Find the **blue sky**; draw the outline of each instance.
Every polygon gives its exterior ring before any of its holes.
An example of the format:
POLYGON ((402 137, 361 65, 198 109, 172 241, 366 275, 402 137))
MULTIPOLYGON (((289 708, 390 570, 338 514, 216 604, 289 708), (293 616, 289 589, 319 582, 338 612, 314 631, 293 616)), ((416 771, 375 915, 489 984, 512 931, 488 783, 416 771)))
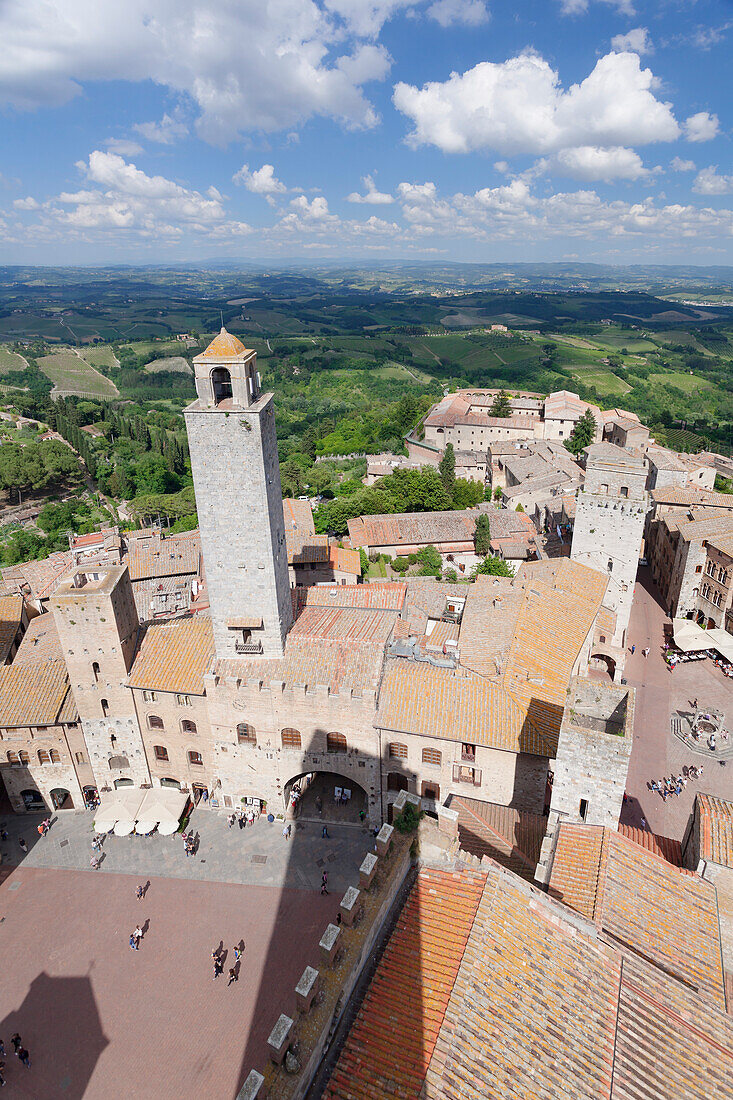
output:
POLYGON ((193 262, 211 258, 277 261, 307 259, 531 261, 572 259, 616 263, 733 264, 733 158, 731 150, 733 3, 726 0, 169 0, 0 0, 0 263, 193 262))

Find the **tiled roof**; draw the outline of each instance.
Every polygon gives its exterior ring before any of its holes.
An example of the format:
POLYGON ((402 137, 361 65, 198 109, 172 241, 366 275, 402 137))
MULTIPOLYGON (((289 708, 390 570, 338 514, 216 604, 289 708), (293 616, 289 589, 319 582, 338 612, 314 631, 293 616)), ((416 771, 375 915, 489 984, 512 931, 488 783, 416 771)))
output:
POLYGON ((0 666, 4 663, 11 649, 20 628, 24 606, 24 599, 19 593, 9 595, 0 595, 0 666))
POLYGON ((13 663, 16 666, 43 663, 50 660, 63 660, 63 653, 57 631, 53 614, 45 613, 31 619, 13 663))
POLYGON ((477 513, 459 510, 457 511, 427 512, 361 516, 348 521, 349 533, 354 546, 413 545, 436 543, 473 543, 477 513))
POLYGON ((560 826, 550 883, 550 894, 591 918, 615 943, 628 948, 725 1008, 718 916, 715 889, 711 884, 674 866, 612 829, 565 824, 560 826))
POLYGON ((633 468, 641 468, 645 464, 643 455, 640 451, 630 448, 624 448, 608 442, 601 442, 593 444, 583 449, 588 457, 588 463, 598 461, 633 468))
POLYGON ((309 502, 291 498, 283 498, 283 514, 286 534, 293 531, 298 531, 304 534, 315 535, 313 511, 309 502))
POLYGON ((286 546, 289 565, 297 565, 309 563, 325 563, 330 561, 328 535, 307 534, 299 530, 295 531, 286 529, 286 546))
POLYGON ((198 532, 188 532, 183 535, 171 535, 164 538, 154 535, 144 539, 130 540, 127 561, 131 581, 185 574, 198 575, 200 568, 200 544, 198 532))
POLYGON ((733 515, 723 514, 716 517, 679 524, 680 537, 686 542, 705 539, 721 535, 729 535, 733 530, 733 515))
POLYGON ((44 726, 55 725, 69 688, 66 666, 63 661, 54 660, 39 664, 15 664, 0 667, 0 727, 44 726))
POLYGON ((50 595, 61 577, 70 570, 73 564, 73 558, 70 551, 55 552, 44 559, 27 562, 5 567, 0 570, 6 587, 12 591, 23 591, 26 587, 31 598, 39 598, 50 595))
POLYGON ((140 622, 147 622, 153 619, 185 612, 192 606, 192 575, 183 575, 164 577, 154 577, 132 582, 133 595, 140 622))
POLYGON ((645 829, 619 824, 617 831, 623 836, 665 860, 672 865, 681 868, 683 867, 682 848, 681 842, 676 839, 657 835, 645 829))
POLYGON ((696 800, 696 812, 699 816, 700 836, 700 857, 720 865, 733 868, 733 803, 711 795, 698 793, 696 800))
POLYGON ((423 633, 429 619, 440 619, 445 609, 447 600, 451 596, 465 599, 472 592, 473 586, 445 583, 432 579, 408 578, 405 583, 407 596, 403 613, 408 616, 411 630, 418 635, 423 633))
POLYGON ((416 734, 499 749, 516 753, 525 752, 541 756, 551 756, 551 750, 527 715, 527 711, 508 692, 469 670, 438 667, 426 662, 415 662, 398 658, 387 661, 380 694, 379 712, 375 723, 382 729, 416 734))
POLYGON ((332 542, 329 549, 330 564, 334 570, 348 573, 356 577, 361 576, 361 562, 358 550, 338 546, 332 542))
POLYGON ((378 610, 400 610, 404 604, 408 586, 403 582, 387 582, 355 585, 342 585, 338 584, 313 586, 307 590, 306 599, 307 606, 342 607, 351 607, 378 610))
POLYGON ((673 486, 663 486, 651 490, 651 498, 653 502, 660 504, 669 504, 683 506, 697 504, 733 509, 733 495, 720 493, 692 487, 684 489, 673 486))
POLYGON ((396 611, 378 611, 356 608, 348 608, 307 606, 298 618, 291 630, 290 635, 293 639, 333 640, 384 645, 391 632, 397 616, 396 611))
POLYGON ((486 855, 532 883, 534 878, 548 819, 542 815, 463 796, 454 796, 450 799, 450 809, 458 812, 458 824, 460 849, 481 858, 486 855))
POLYGON ((128 680, 129 687, 200 695, 204 694, 204 675, 214 654, 213 634, 211 621, 205 614, 190 618, 183 618, 148 626, 128 680))
POLYGON ((483 889, 485 876, 421 869, 390 938, 324 1094, 326 1100, 416 1100, 428 1069, 483 889))
POLYGON ((710 546, 726 556, 733 557, 733 521, 732 519, 730 531, 727 535, 718 535, 708 540, 709 547, 710 546))
POLYGON ((250 353, 236 336, 232 335, 222 326, 220 332, 200 355, 195 358, 200 359, 210 359, 215 360, 239 357, 250 353))

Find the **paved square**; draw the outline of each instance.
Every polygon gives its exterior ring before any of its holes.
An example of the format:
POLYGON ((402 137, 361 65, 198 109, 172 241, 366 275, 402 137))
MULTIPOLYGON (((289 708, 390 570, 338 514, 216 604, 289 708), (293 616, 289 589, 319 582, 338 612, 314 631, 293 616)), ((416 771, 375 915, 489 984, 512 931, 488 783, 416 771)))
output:
POLYGON ((11 1034, 17 1030, 31 1053, 31 1068, 27 1071, 11 1053, 6 1059, 7 1096, 29 1100, 118 1100, 122 1097, 156 1100, 203 1094, 219 1100, 232 1100, 252 1066, 261 1066, 266 1058, 266 1039, 280 1011, 295 1011, 294 987, 307 963, 318 965, 318 941, 327 923, 335 918, 340 895, 321 896, 313 891, 152 877, 145 899, 138 902, 135 891, 140 878, 124 875, 36 868, 26 864, 12 871, 0 887, 0 937, 3 977, 0 986, 0 1035, 8 1049, 11 1034), (213 982, 210 953, 221 941, 228 952, 224 975, 213 982), (245 940, 240 980, 227 988, 227 972, 234 963, 233 944, 245 940), (138 922, 146 930, 139 952, 131 951, 127 938, 138 922))

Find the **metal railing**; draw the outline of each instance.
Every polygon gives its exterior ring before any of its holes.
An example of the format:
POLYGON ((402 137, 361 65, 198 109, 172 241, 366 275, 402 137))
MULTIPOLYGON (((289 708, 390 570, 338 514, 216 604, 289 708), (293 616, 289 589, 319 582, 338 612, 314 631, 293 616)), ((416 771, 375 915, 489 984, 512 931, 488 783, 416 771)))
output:
POLYGON ((246 654, 250 655, 255 654, 261 654, 263 651, 262 642, 245 642, 235 641, 235 652, 239 654, 246 654))

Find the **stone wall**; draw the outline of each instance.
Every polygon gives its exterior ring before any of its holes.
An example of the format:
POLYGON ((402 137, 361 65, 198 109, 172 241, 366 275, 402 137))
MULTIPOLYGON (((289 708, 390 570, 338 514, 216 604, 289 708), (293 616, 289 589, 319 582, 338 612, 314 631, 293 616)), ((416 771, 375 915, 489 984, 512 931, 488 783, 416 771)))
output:
POLYGON ((176 693, 133 689, 133 696, 153 785, 159 785, 161 778, 174 778, 184 787, 190 788, 193 783, 204 785, 211 793, 216 775, 216 754, 209 721, 207 702, 205 696, 187 695, 179 697, 188 700, 188 705, 182 705, 176 693), (190 764, 188 751, 200 753, 204 765, 190 764), (151 715, 163 719, 164 730, 150 728, 151 715), (157 759, 155 746, 166 748, 169 761, 157 759), (182 725, 183 721, 194 722, 197 733, 184 732, 182 725))

